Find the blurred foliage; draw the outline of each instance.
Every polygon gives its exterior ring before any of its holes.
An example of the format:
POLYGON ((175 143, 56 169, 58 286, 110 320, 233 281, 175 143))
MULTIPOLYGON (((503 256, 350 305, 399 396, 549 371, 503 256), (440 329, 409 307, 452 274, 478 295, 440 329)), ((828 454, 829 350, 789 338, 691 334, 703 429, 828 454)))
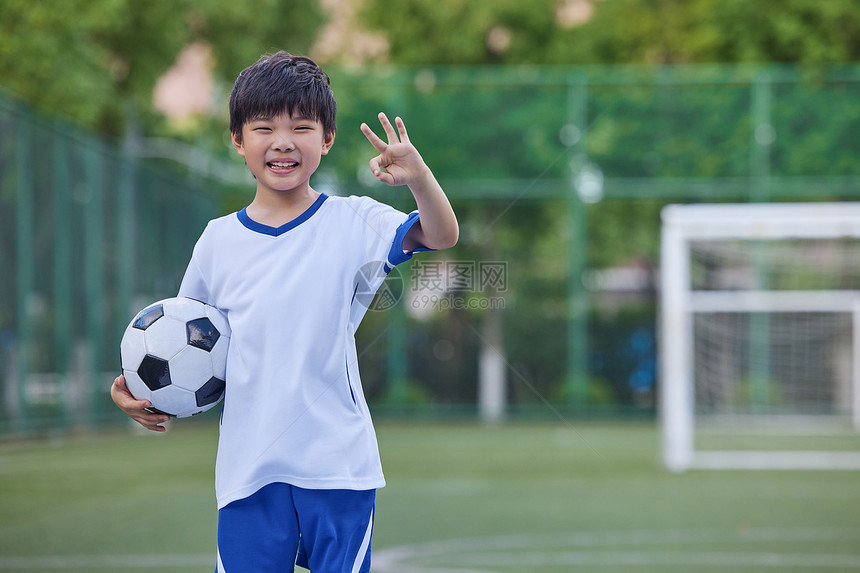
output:
MULTIPOLYGON (((860 127, 858 67, 850 66, 736 65, 569 67, 525 66, 452 68, 411 66, 392 70, 334 71, 332 78, 340 103, 338 141, 323 166, 345 186, 359 178, 358 193, 388 193, 360 179, 371 153, 357 126, 381 109, 405 117, 411 138, 462 209, 462 245, 514 245, 538 235, 555 219, 566 220, 567 208, 540 200, 570 196, 577 174, 587 167, 597 168, 603 179, 603 195, 588 206, 588 263, 599 268, 639 261, 657 261, 659 212, 665 202, 683 200, 843 199, 857 195, 848 181, 860 172, 860 139, 853 136, 860 127), (504 227, 516 234, 508 239, 494 233, 504 227), (764 174, 773 179, 758 186, 753 180, 764 174)), ((410 208, 408 192, 395 194, 402 208, 410 208)), ((559 246, 567 239, 562 225, 559 246)))
MULTIPOLYGON (((593 64, 743 62, 815 63, 856 61, 860 54, 860 4, 854 0, 811 2, 807 0, 553 0, 474 2, 462 0, 365 0, 358 24, 383 36, 390 45, 390 64, 593 64)), ((35 108, 114 135, 122 135, 128 118, 133 118, 146 133, 164 125, 150 103, 155 82, 173 63, 182 48, 197 40, 212 46, 216 76, 227 90, 238 72, 262 54, 280 49, 308 54, 325 19, 319 0, 261 0, 251 5, 230 0, 0 0, 0 71, 3 87, 35 108)), ((211 125, 201 125, 202 132, 211 136, 211 125)), ((445 99, 437 90, 433 99, 445 99)))
MULTIPOLYGON (((554 0, 471 2, 465 0, 365 0, 359 24, 387 39, 390 58, 355 70, 326 65, 339 105, 337 142, 314 181, 318 189, 371 195, 407 211, 415 207, 407 189, 387 189, 366 178, 372 150, 357 127, 380 112, 404 116, 411 139, 449 191, 462 224, 461 245, 444 255, 451 260, 508 261, 511 289, 506 295, 505 345, 512 363, 548 397, 564 384, 569 288, 567 271, 573 258, 568 203, 577 171, 589 163, 598 166, 604 177, 603 199, 587 206, 587 267, 600 268, 634 263, 652 267, 657 263, 659 210, 668 200, 748 200, 757 168, 779 178, 856 177, 860 170, 860 112, 856 66, 837 67, 860 58, 860 2, 849 0, 554 0), (754 101, 766 95, 775 139, 765 147, 755 144, 754 101), (713 63, 747 64, 725 67, 713 63)), ((325 19, 319 0, 260 0, 252 4, 225 0, 0 0, 0 85, 38 111, 119 137, 131 131, 182 138, 216 156, 237 159, 227 139, 225 99, 236 74, 263 54, 281 49, 308 54, 325 19), (152 89, 184 47, 197 40, 211 45, 222 113, 198 121, 191 130, 175 132, 152 106, 152 89)), ((473 399, 475 341, 474 314, 452 311, 411 335, 449 340, 458 351, 445 363, 412 340, 415 384, 426 384, 424 372, 446 372, 440 393, 452 399, 473 399)), ((597 354, 612 340, 624 340, 626 327, 644 328, 652 311, 635 308, 614 322, 591 311, 591 341, 597 354)), ((828 186, 765 188, 767 197, 840 198, 840 192, 828 186)), ((593 366, 591 374, 606 379, 618 398, 630 391, 626 376, 593 366)), ((227 201, 231 210, 247 202, 251 189, 243 188, 227 201)), ((609 353, 601 364, 619 365, 609 353)))
MULTIPOLYGON (((388 39, 392 64, 420 66, 468 65, 473 67, 449 70, 444 80, 430 75, 416 82, 421 112, 435 118, 421 140, 431 142, 425 153, 432 166, 441 166, 443 177, 519 181, 521 186, 537 178, 567 178, 585 159, 598 165, 607 181, 605 192, 628 200, 632 193, 613 190, 610 178, 745 178, 753 175, 751 105, 753 81, 769 82, 772 122, 779 139, 768 152, 768 168, 773 175, 855 175, 858 171, 858 111, 853 80, 837 87, 825 77, 816 77, 815 66, 802 67, 805 77, 783 83, 778 76, 758 78, 756 69, 741 69, 733 79, 724 69, 714 71, 715 81, 707 85, 708 68, 696 67, 686 72, 682 64, 732 63, 829 64, 856 61, 860 55, 860 4, 854 0, 761 0, 555 0, 472 2, 465 0, 365 0, 361 23, 388 39), (657 64, 647 69, 615 67, 602 73, 580 66, 588 86, 586 127, 582 148, 566 153, 558 134, 567 118, 569 78, 540 76, 530 87, 526 76, 539 65, 657 64), (488 64, 507 65, 515 85, 499 85, 500 71, 477 67, 488 64), (452 77, 458 73, 470 79, 458 87, 452 77), (480 75, 497 75, 482 85, 480 75), (456 125, 456 137, 445 136, 456 125)), ((645 197, 637 203, 603 201, 589 207, 589 264, 600 267, 624 263, 632 258, 657 258, 659 209, 668 200, 645 197)), ((702 191, 689 186, 687 198, 719 199, 718 185, 702 191)), ((545 217, 537 218, 537 226, 546 225, 545 217)))
POLYGON ((280 49, 285 45, 298 52, 307 51, 323 18, 317 0, 258 0, 251 5, 230 0, 0 0, 0 76, 4 88, 36 109, 112 135, 123 135, 130 120, 135 127, 148 133, 157 129, 164 119, 152 108, 152 93, 156 80, 173 65, 180 50, 194 41, 204 41, 212 46, 216 76, 231 84, 238 72, 265 52, 280 49))
MULTIPOLYGON (((452 257, 473 255, 475 236, 501 247, 510 262, 512 291, 507 298, 505 349, 512 365, 546 396, 557 396, 567 374, 559 357, 566 354, 567 293, 563 274, 570 237, 568 211, 560 201, 542 201, 537 208, 522 208, 543 192, 562 198, 564 186, 587 164, 597 165, 604 179, 603 199, 587 206, 587 265, 590 269, 632 264, 655 269, 659 255, 659 211, 668 201, 739 200, 787 198, 795 191, 765 183, 758 189, 750 182, 757 176, 855 176, 860 173, 857 106, 857 84, 851 71, 836 80, 814 65, 847 63, 860 58, 860 4, 854 0, 815 2, 804 0, 555 0, 472 2, 465 0, 366 0, 362 23, 389 40, 391 62, 416 68, 414 99, 421 102, 410 117, 413 140, 430 142, 421 151, 444 178, 464 225, 463 239, 452 257), (763 146, 756 141, 756 121, 766 121, 776 139, 763 146), (493 232, 468 233, 472 221, 487 222, 480 212, 492 211, 493 232), (455 201, 459 193, 471 193, 471 182, 481 199, 463 208, 455 201), (571 91, 582 85, 585 100, 572 105, 571 91), (752 64, 734 69, 702 66, 715 63, 752 64), (573 66, 551 78, 551 65, 573 66), (755 117, 762 100, 769 109, 766 117, 755 117), (438 66, 469 65, 441 72, 438 66), (496 195, 511 208, 497 208, 496 195), (772 64, 799 64, 786 70, 772 64), (594 70, 593 64, 617 66, 594 70), (577 136, 570 142, 571 124, 577 136)), ((589 376, 605 380, 617 404, 631 401, 644 365, 653 362, 653 348, 627 361, 626 341, 653 335, 654 309, 628 304, 629 312, 612 317, 593 312, 589 318, 589 376)), ((841 190, 810 183, 792 197, 806 199, 840 198, 841 190)), ((648 395, 647 387, 637 390, 637 397, 648 395)))
POLYGON ((552 0, 473 2, 466 0, 367 0, 364 12, 364 24, 383 33, 390 43, 393 62, 413 64, 477 64, 496 63, 569 64, 761 62, 784 62, 811 63, 855 61, 860 55, 860 4, 854 0, 755 0, 552 0))

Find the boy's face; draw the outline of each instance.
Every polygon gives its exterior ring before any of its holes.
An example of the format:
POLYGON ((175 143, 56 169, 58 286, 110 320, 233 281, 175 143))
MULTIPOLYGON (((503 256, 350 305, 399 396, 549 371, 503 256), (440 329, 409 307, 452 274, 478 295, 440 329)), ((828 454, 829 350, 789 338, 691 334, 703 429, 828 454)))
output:
POLYGON ((232 140, 240 156, 244 157, 248 167, 256 178, 258 191, 275 192, 306 191, 310 189, 309 180, 320 164, 321 156, 327 154, 334 141, 334 133, 326 135, 319 121, 303 117, 298 114, 294 117, 285 112, 279 116, 255 118, 243 125, 241 142, 234 134, 232 140))

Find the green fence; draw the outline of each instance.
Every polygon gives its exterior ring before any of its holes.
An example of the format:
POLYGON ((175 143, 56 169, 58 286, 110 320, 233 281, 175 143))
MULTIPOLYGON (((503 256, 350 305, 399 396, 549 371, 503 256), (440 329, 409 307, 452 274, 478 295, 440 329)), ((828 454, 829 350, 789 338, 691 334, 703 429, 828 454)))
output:
MULTIPOLYGON (((444 185, 462 221, 461 243, 453 251, 418 256, 390 280, 399 303, 383 312, 368 312, 359 339, 365 389, 377 412, 475 412, 480 400, 479 381, 491 364, 502 365, 508 415, 583 415, 601 412, 652 414, 656 381, 654 272, 658 264, 659 209, 668 202, 852 200, 860 196, 860 66, 817 68, 739 66, 547 68, 513 67, 331 70, 338 107, 338 135, 313 184, 327 193, 371 195, 408 211, 414 207, 407 190, 383 187, 365 177, 372 150, 357 127, 381 110, 404 117, 412 139, 444 185)), ((144 161, 119 144, 31 114, 13 103, 0 102, 0 293, 1 427, 21 431, 115 419, 106 389, 117 368, 117 342, 131 313, 151 300, 175 293, 194 241, 208 218, 247 202, 252 184, 223 186, 206 176, 144 161)), ((219 161, 241 171, 242 165, 225 143, 219 161)))
POLYGON ((177 289, 191 246, 207 220, 217 213, 216 193, 198 188, 124 153, 123 146, 58 121, 37 117, 10 101, 0 99, 0 258, 3 270, 0 286, 0 373, 2 384, 0 429, 24 432, 46 428, 99 423, 116 413, 106 391, 118 370, 118 342, 136 307, 177 289))
MULTIPOLYGON (((370 376, 371 396, 384 401, 386 392, 435 404, 476 404, 482 354, 503 354, 509 415, 579 416, 607 412, 652 415, 656 387, 655 274, 659 261, 659 210, 669 202, 852 200, 860 194, 860 105, 860 67, 713 66, 552 68, 526 66, 509 68, 435 68, 364 70, 331 74, 339 105, 338 142, 324 165, 342 193, 369 193, 396 203, 404 194, 355 181, 368 157, 357 126, 381 109, 404 116, 411 137, 439 176, 464 224, 460 246, 438 258, 444 261, 504 261, 509 277, 503 309, 449 310, 421 319, 404 303, 407 339, 387 331, 393 339, 389 348, 378 342, 378 331, 369 326, 362 334, 374 342, 366 370, 378 366, 380 375, 370 376), (405 344, 407 360, 391 360, 405 344), (384 389, 372 388, 373 381, 385 381, 384 389)), ((415 286, 416 271, 404 270, 415 286)))

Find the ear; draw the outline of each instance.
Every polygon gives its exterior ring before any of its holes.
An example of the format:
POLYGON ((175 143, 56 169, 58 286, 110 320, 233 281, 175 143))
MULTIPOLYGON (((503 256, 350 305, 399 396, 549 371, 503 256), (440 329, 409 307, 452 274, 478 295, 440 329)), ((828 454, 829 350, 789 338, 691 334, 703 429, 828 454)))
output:
POLYGON ((335 137, 335 131, 333 131, 327 135, 323 142, 322 150, 321 154, 326 156, 333 145, 335 137))
POLYGON ((231 136, 232 143, 237 150, 238 154, 243 157, 245 156, 245 152, 243 144, 240 137, 239 138, 234 132, 231 136))

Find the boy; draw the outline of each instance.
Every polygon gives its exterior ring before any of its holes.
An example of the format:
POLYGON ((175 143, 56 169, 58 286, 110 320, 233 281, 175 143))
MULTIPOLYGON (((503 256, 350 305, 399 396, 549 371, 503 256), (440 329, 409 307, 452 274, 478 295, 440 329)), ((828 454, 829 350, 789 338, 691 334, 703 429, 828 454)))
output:
MULTIPOLYGON (((230 96, 230 126, 233 143, 257 181, 254 200, 242 211, 211 221, 197 242, 178 294, 200 300, 226 311, 232 331, 216 468, 216 495, 219 507, 217 572, 281 573, 293 570, 294 561, 316 573, 369 572, 375 490, 384 485, 376 438, 359 378, 354 333, 365 312, 355 293, 375 291, 390 268, 409 259, 414 251, 450 248, 458 239, 458 223, 445 194, 409 139, 403 121, 397 118, 394 127, 383 113, 378 116, 388 140, 382 141, 365 123, 360 128, 379 154, 370 161, 371 171, 384 184, 410 186, 419 210, 407 215, 366 197, 329 197, 313 190, 308 181, 334 143, 336 105, 326 76, 312 60, 282 52, 258 60, 238 76, 230 96)), ((150 403, 132 398, 121 375, 112 386, 112 398, 125 413, 149 430, 163 431, 167 417, 146 411, 150 403)))

